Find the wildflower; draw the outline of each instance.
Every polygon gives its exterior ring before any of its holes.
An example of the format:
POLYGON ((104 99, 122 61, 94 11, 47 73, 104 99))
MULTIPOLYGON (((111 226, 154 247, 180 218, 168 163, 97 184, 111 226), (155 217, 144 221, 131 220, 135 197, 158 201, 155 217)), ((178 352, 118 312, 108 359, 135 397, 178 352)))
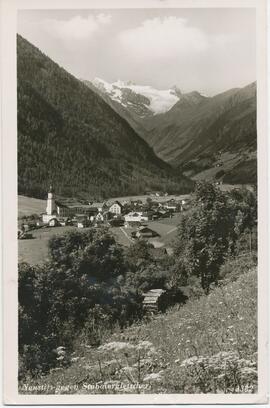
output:
POLYGON ((98 348, 99 351, 127 351, 135 349, 133 348, 135 347, 131 344, 127 342, 109 342, 111 343, 106 343, 98 348))
POLYGON ((127 373, 133 373, 136 368, 134 367, 128 366, 126 366, 122 368, 121 371, 127 373))
POLYGON ((56 350, 57 352, 65 350, 65 347, 64 346, 60 346, 56 348, 56 350))
POLYGON ((160 373, 152 373, 150 375, 149 373, 146 377, 145 376, 143 380, 144 382, 147 381, 160 381, 162 380, 161 375, 160 373))
POLYGON ((173 362, 178 363, 180 362, 180 359, 177 359, 173 362))
POLYGON ((190 343, 190 340, 186 340, 186 343, 190 343))
POLYGON ((153 348, 153 344, 151 342, 147 341, 142 341, 138 343, 136 347, 137 350, 142 350, 142 349, 146 350, 147 349, 151 349, 153 348))
POLYGON ((66 354, 65 348, 64 346, 60 346, 56 348, 56 352, 58 356, 61 356, 66 354))
POLYGON ((223 373, 221 374, 220 374, 216 377, 219 379, 223 379, 225 376, 225 374, 223 373))
POLYGON ((79 360, 79 357, 73 357, 72 359, 71 357, 71 362, 75 362, 79 360))
POLYGON ((194 365, 197 361, 199 359, 195 356, 190 358, 189 358, 183 361, 181 365, 179 366, 183 367, 186 367, 194 365))

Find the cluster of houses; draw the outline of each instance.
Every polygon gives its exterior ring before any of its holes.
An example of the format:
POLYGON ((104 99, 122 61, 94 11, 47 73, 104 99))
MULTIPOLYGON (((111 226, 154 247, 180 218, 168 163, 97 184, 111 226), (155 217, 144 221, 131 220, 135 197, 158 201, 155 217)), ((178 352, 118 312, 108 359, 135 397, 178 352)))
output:
POLYGON ((87 227, 93 224, 108 222, 111 219, 121 216, 123 206, 120 202, 116 201, 110 204, 103 202, 94 202, 86 204, 78 203, 65 203, 55 200, 54 194, 51 188, 49 189, 47 201, 46 212, 41 215, 42 219, 41 223, 44 225, 53 226, 77 225, 78 228, 82 228, 87 227))
POLYGON ((132 238, 154 238, 160 235, 146 226, 147 221, 154 221, 161 218, 172 217, 173 213, 183 211, 187 208, 188 204, 187 200, 178 200, 170 199, 166 200, 164 196, 162 200, 148 198, 146 202, 139 200, 129 200, 121 202, 117 201, 91 202, 85 203, 66 201, 64 200, 58 202, 51 187, 50 188, 47 199, 46 210, 36 222, 36 227, 48 226, 50 227, 72 225, 82 229, 90 226, 107 225, 114 227, 122 227, 136 229, 130 233, 132 238))

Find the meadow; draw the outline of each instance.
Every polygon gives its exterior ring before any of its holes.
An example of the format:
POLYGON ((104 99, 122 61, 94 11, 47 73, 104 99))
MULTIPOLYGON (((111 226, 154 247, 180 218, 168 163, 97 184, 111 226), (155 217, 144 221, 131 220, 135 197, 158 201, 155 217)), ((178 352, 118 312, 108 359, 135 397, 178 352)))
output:
MULTIPOLYGON (((51 393, 77 393, 81 394, 102 393, 242 393, 255 393, 257 385, 257 326, 256 319, 257 287, 256 268, 243 273, 237 280, 213 289, 208 296, 204 295, 196 300, 190 300, 182 307, 176 306, 162 315, 158 315, 147 321, 147 319, 124 330, 116 329, 113 335, 104 336, 103 344, 97 348, 92 346, 85 335, 78 338, 75 352, 71 356, 59 344, 57 359, 61 362, 60 367, 51 370, 49 374, 38 379, 29 379, 28 386, 33 387, 33 393, 47 393, 41 388, 47 386, 51 393), (72 384, 72 390, 67 386, 72 384)), ((20 392, 24 392, 25 384, 20 383, 20 392)))
POLYGON ((20 195, 18 195, 18 217, 29 216, 36 214, 40 215, 41 213, 45 212, 46 206, 46 201, 44 200, 29 197, 20 195))
MULTIPOLYGON (((61 235, 68 231, 77 229, 77 227, 67 226, 63 227, 49 227, 31 231, 33 239, 18 240, 18 258, 19 262, 26 262, 32 265, 41 264, 48 260, 48 242, 51 237, 57 235, 61 235)), ((153 240, 156 246, 171 245, 177 234, 177 226, 180 221, 181 215, 177 214, 172 218, 168 218, 157 221, 151 221, 147 223, 150 228, 152 228, 162 236, 153 240)), ((109 230, 114 236, 117 242, 125 247, 129 247, 132 244, 131 233, 135 229, 120 227, 114 227, 109 230)), ((87 228, 83 229, 87 231, 87 228)))
POLYGON ((49 256, 48 249, 48 243, 50 238, 57 235, 61 235, 68 231, 75 230, 77 227, 68 226, 64 227, 52 227, 37 229, 30 232, 33 237, 32 239, 24 239, 18 240, 18 262, 26 262, 32 265, 41 264, 47 261, 49 256))

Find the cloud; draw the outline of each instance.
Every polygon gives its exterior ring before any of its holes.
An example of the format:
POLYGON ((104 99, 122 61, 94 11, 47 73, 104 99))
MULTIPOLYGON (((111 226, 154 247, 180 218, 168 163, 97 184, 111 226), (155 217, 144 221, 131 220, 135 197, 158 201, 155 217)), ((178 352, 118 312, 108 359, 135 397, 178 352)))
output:
POLYGON ((44 22, 44 26, 47 32, 63 40, 82 40, 90 38, 94 34, 100 30, 102 26, 105 26, 111 23, 111 15, 102 13, 95 16, 91 15, 84 18, 80 16, 75 16, 68 20, 64 20, 48 19, 44 22))
POLYGON ((188 26, 186 19, 170 16, 172 17, 159 18, 161 17, 146 20, 139 26, 135 28, 122 31, 119 35, 120 42, 127 52, 131 52, 134 56, 153 59, 156 58, 166 58, 190 55, 190 54, 204 52, 209 48, 211 42, 206 34, 199 29, 195 27, 188 26))

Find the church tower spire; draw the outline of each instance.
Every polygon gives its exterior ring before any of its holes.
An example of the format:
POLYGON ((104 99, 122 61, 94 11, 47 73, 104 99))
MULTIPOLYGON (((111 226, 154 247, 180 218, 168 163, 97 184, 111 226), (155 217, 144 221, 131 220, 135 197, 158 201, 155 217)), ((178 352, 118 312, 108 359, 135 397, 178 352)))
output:
POLYGON ((56 211, 56 206, 53 191, 52 185, 51 184, 49 190, 48 194, 47 203, 46 211, 47 215, 53 215, 56 211))

